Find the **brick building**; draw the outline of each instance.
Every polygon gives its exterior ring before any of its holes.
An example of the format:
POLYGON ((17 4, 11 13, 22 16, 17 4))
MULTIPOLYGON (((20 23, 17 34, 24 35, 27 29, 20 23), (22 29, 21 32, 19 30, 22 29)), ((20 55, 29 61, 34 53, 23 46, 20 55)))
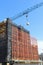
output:
POLYGON ((31 40, 32 50, 32 59, 35 60, 39 60, 38 50, 38 46, 36 38, 32 37, 31 36, 31 40))
POLYGON ((0 22, 0 62, 3 62, 1 61, 5 62, 11 60, 38 60, 38 48, 36 42, 37 44, 36 39, 30 38, 30 32, 25 29, 24 27, 16 25, 15 23, 14 25, 8 17, 7 20, 2 22, 1 24, 0 22), (32 44, 31 45, 31 43, 32 43, 32 44))
POLYGON ((29 31, 25 30, 22 26, 12 25, 12 58, 20 60, 32 60, 31 45, 30 39, 30 35, 29 31))

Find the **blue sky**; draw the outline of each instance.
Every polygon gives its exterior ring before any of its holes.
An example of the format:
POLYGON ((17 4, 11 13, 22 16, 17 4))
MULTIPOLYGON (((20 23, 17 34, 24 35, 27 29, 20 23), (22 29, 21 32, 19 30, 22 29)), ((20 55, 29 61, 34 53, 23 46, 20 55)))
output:
MULTIPOLYGON (((19 25, 25 26, 23 27, 30 31, 30 34, 34 37, 38 39, 40 42, 40 40, 43 41, 43 6, 41 6, 41 7, 33 11, 28 14, 28 20, 30 24, 29 26, 26 25, 27 19, 26 20, 26 15, 23 16, 13 21, 14 22, 19 25)), ((41 2, 43 2, 43 0, 0 0, 0 21, 1 21, 8 17, 12 17, 21 12, 22 12, 28 8, 29 8, 41 2)))

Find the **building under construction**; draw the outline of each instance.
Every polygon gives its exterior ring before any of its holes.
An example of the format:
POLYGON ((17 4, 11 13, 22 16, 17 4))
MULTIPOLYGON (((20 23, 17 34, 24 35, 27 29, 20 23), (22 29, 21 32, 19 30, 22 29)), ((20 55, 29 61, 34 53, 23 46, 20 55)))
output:
POLYGON ((36 38, 32 37, 31 38, 31 42, 32 48, 31 46, 32 50, 32 56, 33 60, 39 60, 38 51, 38 46, 36 38))
POLYGON ((36 61, 39 60, 39 57, 38 57, 38 48, 37 45, 35 45, 35 44, 37 44, 37 42, 33 42, 33 40, 36 41, 36 40, 34 40, 34 39, 32 40, 32 38, 30 37, 30 32, 25 29, 24 27, 21 26, 18 26, 18 25, 14 24, 11 21, 9 18, 6 19, 7 20, 0 23, 0 63, 3 63, 3 65, 6 65, 4 63, 6 63, 6 62, 11 62, 12 63, 12 61, 18 62, 18 61, 25 61, 28 60, 28 61, 31 61, 31 60, 36 60, 36 61), (34 43, 34 45, 33 44, 31 44, 31 42, 34 43), (35 46, 34 45, 35 45, 35 46))

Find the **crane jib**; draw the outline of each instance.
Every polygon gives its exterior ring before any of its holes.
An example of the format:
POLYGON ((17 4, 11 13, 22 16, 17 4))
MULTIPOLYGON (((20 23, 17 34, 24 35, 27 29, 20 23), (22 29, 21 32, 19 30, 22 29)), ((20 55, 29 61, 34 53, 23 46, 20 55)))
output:
POLYGON ((14 20, 24 15, 29 13, 30 12, 31 12, 36 9, 42 6, 43 6, 43 2, 42 2, 38 4, 37 4, 32 7, 31 7, 24 11, 10 18, 12 20, 14 20))

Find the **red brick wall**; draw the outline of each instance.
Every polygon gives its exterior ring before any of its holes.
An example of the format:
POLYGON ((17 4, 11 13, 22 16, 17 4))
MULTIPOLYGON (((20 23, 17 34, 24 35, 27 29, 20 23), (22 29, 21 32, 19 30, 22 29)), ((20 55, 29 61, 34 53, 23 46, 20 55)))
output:
POLYGON ((31 55, 32 57, 31 53, 32 55, 31 50, 30 37, 30 33, 29 35, 28 33, 23 31, 24 30, 21 30, 14 26, 12 26, 12 58, 23 60, 31 60, 32 59, 31 55))
POLYGON ((38 60, 39 59, 38 52, 38 47, 37 40, 35 38, 31 37, 31 41, 32 47, 32 59, 34 60, 38 60))
POLYGON ((18 53, 17 53, 19 49, 19 46, 17 45, 20 44, 18 43, 18 29, 16 27, 12 26, 12 57, 16 59, 18 57, 18 53), (18 43, 18 44, 17 44, 18 43))
MULTIPOLYGON (((33 60, 31 59, 35 60, 38 60, 38 47, 36 45, 34 48, 32 44, 31 46, 30 34, 29 34, 26 32, 22 30, 17 28, 18 27, 12 26, 12 58, 14 59, 27 60, 33 60)), ((33 41, 36 43, 36 40, 33 41)))

